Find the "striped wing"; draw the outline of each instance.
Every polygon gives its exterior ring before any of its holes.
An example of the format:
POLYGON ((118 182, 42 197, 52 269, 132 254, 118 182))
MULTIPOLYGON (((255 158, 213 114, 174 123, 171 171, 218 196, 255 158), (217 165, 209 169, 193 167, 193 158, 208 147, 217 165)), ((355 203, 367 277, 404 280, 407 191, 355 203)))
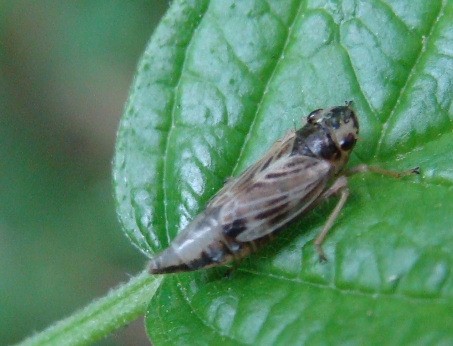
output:
POLYGON ((241 242, 251 241, 262 237, 273 232, 284 225, 309 208, 324 190, 327 183, 333 174, 333 169, 329 162, 311 157, 291 154, 294 142, 294 131, 286 133, 282 140, 276 142, 260 160, 251 166, 238 177, 230 182, 208 203, 207 208, 219 208, 219 221, 222 225, 225 234, 241 242))

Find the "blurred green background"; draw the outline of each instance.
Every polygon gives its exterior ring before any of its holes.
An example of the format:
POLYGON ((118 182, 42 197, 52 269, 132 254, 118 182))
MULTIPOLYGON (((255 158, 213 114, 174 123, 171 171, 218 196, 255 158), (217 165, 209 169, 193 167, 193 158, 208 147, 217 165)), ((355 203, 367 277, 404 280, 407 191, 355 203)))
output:
MULTIPOLYGON (((169 3, 160 1, 1 1, 0 6, 0 345, 12 344, 81 308, 142 269, 146 262, 145 257, 131 245, 122 233, 116 217, 111 184, 111 164, 117 127, 138 60, 153 30, 169 3)), ((150 345, 143 330, 143 322, 139 320, 97 344, 102 345, 150 345)))

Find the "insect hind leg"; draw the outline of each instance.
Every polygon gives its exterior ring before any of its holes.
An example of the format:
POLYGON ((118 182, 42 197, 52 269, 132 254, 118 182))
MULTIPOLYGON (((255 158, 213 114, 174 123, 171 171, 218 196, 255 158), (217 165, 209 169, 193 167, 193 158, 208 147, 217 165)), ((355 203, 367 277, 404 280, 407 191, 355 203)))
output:
POLYGON ((326 200, 334 195, 340 195, 340 198, 338 202, 321 231, 318 234, 315 240, 314 245, 318 255, 320 263, 328 261, 321 247, 321 245, 325 238, 327 234, 344 205, 349 195, 349 190, 347 187, 347 178, 344 176, 340 176, 332 185, 330 188, 321 195, 321 200, 326 200))
POLYGON ((340 195, 340 199, 332 212, 324 226, 317 236, 314 243, 320 262, 326 262, 327 259, 322 250, 321 245, 327 234, 344 205, 349 195, 349 190, 347 187, 347 177, 359 173, 364 173, 369 172, 376 173, 398 179, 411 174, 420 174, 420 168, 416 167, 403 172, 397 172, 384 169, 377 167, 361 164, 347 170, 339 177, 335 181, 330 188, 321 195, 320 200, 326 200, 332 196, 336 195, 340 195))

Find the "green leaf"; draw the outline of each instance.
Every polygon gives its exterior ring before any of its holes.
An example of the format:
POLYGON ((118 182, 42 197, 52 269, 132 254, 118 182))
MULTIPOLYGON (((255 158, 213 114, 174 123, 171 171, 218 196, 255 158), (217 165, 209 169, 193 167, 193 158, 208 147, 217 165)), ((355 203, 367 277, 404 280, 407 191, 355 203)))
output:
POLYGON ((312 110, 352 100, 360 120, 362 141, 358 143, 350 164, 364 163, 401 171, 419 165, 423 174, 397 180, 372 174, 358 175, 348 180, 352 194, 322 246, 330 262, 319 265, 312 241, 324 223, 336 201, 330 201, 284 229, 276 241, 245 260, 230 278, 224 278, 225 268, 169 276, 149 305, 146 323, 149 335, 155 345, 208 344, 221 340, 227 344, 448 344, 453 337, 453 188, 453 132, 453 1, 386 1, 196 1, 175 1, 152 37, 141 61, 119 131, 114 168, 118 214, 131 241, 149 255, 168 246, 169 242, 200 211, 204 204, 222 185, 225 178, 237 174, 260 157, 272 143, 312 110))

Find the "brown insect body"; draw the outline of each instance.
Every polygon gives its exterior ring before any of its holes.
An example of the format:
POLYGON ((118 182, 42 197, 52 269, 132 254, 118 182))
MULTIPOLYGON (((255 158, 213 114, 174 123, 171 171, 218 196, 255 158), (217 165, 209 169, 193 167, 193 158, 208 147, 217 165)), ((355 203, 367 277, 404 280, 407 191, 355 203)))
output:
POLYGON ((281 228, 286 224, 337 192, 331 190, 333 186, 328 183, 341 173, 348 161, 350 153, 354 147, 359 129, 358 120, 353 110, 348 105, 316 110, 308 115, 306 124, 298 130, 290 130, 268 150, 262 158, 224 186, 207 204, 205 208, 174 240, 169 247, 156 255, 150 262, 149 272, 155 274, 170 273, 195 270, 226 264, 233 261, 239 261, 262 246, 281 228))

